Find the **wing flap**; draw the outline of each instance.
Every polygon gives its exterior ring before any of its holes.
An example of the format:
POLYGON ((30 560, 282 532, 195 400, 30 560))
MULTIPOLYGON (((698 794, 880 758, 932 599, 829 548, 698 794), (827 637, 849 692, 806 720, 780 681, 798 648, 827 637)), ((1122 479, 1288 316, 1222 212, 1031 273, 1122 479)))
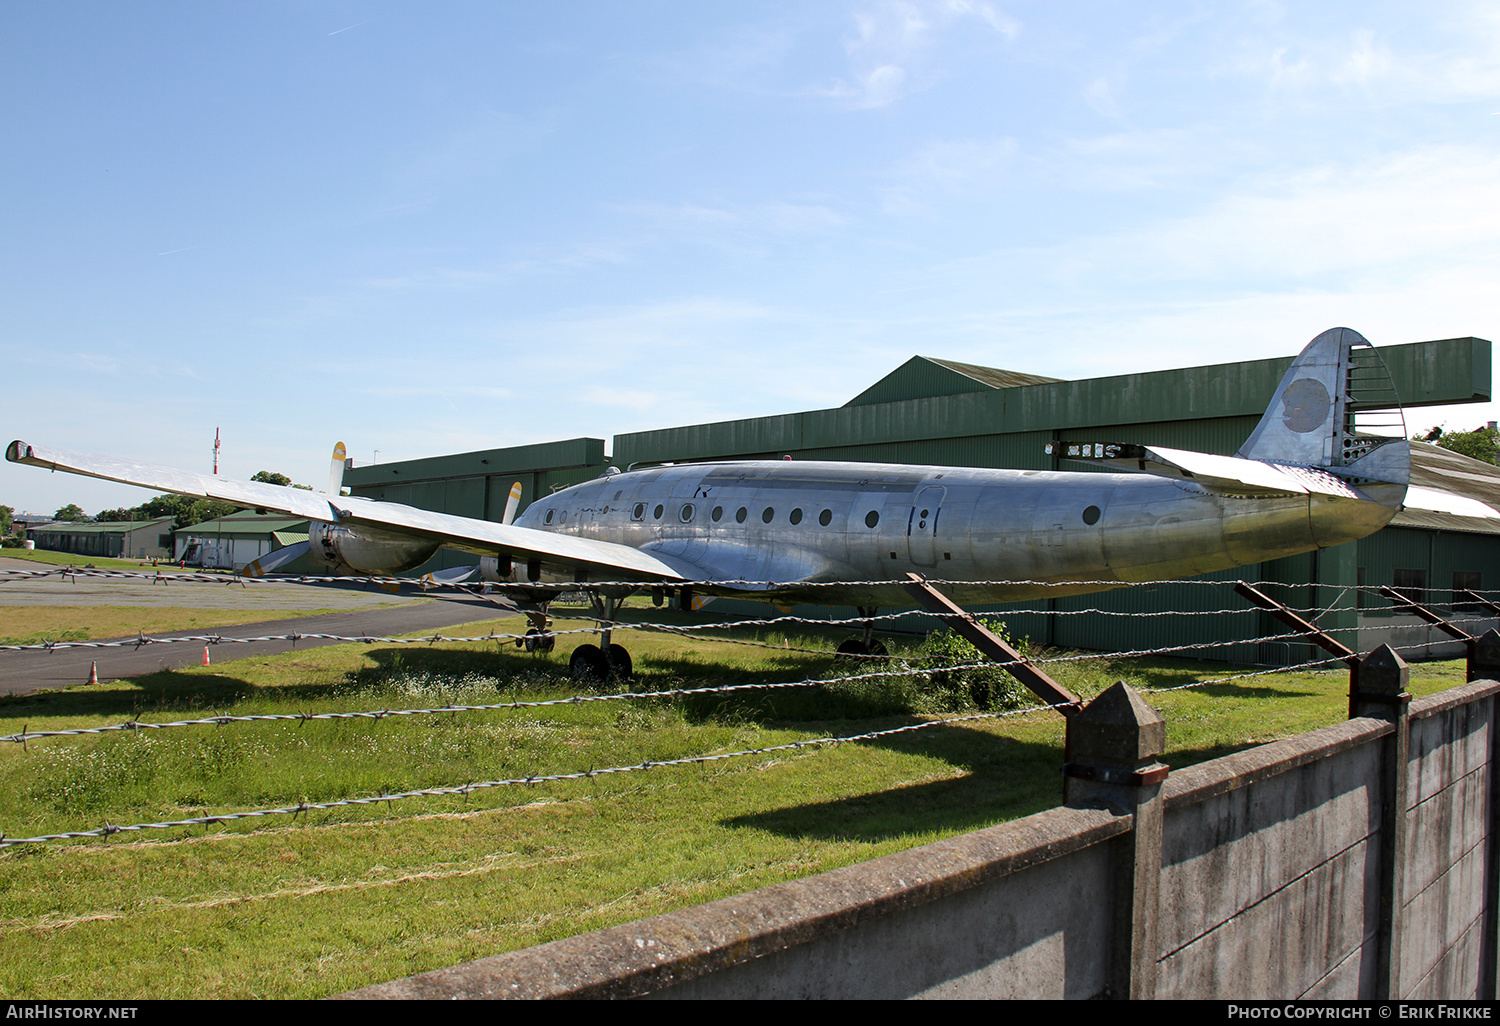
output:
POLYGON ((549 564, 585 569, 596 569, 633 578, 680 580, 684 577, 664 559, 625 545, 433 512, 356 496, 330 497, 309 491, 255 482, 244 482, 119 459, 33 445, 17 440, 7 447, 7 461, 157 490, 283 513, 312 520, 376 527, 384 530, 438 540, 443 544, 481 555, 507 555, 519 561, 538 559, 549 564))

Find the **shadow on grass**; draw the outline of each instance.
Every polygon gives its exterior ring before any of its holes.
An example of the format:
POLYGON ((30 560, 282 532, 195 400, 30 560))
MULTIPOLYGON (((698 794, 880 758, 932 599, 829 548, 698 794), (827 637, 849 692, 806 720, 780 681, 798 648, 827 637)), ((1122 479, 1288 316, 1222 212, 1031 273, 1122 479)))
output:
POLYGON ((1061 803, 1061 746, 1016 740, 958 728, 940 727, 910 737, 883 739, 883 747, 940 758, 968 771, 962 776, 859 795, 834 801, 805 804, 722 820, 724 826, 765 830, 785 837, 841 841, 878 842, 919 833, 972 830, 1053 807, 1061 803))
MULTIPOLYGON (((127 687, 120 682, 90 686, 87 690, 42 691, 0 699, 0 717, 22 718, 30 714, 65 717, 80 716, 101 716, 135 718, 144 712, 166 710, 221 710, 262 691, 248 681, 221 674, 186 674, 168 669, 132 679, 127 687)), ((326 694, 325 687, 304 690, 326 694)))

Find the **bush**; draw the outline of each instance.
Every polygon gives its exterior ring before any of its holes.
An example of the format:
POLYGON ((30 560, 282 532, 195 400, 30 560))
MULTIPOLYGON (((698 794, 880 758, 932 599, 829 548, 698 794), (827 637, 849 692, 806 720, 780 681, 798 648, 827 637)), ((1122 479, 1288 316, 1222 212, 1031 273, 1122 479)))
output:
MULTIPOLYGON (((1026 704, 1029 693, 1004 669, 997 665, 945 672, 944 667, 977 663, 988 661, 974 645, 954 631, 945 629, 928 636, 921 653, 921 667, 936 671, 928 677, 933 697, 946 709, 959 709, 969 707, 1011 709, 1026 704)), ((1016 649, 1024 651, 1026 641, 1017 642, 1010 637, 1006 625, 998 619, 981 618, 980 623, 1016 649)))

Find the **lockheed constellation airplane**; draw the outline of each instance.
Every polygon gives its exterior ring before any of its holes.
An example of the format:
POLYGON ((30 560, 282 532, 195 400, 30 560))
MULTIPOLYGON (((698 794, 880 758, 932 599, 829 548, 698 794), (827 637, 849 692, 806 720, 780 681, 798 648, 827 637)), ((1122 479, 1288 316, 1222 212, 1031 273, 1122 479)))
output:
POLYGON ((1318 335, 1291 364, 1254 432, 1232 458, 1157 446, 1071 442, 1054 455, 1098 465, 1108 473, 981 469, 843 462, 741 461, 664 465, 623 473, 611 467, 600 477, 535 501, 516 519, 517 485, 500 524, 341 494, 342 444, 336 448, 328 493, 215 477, 12 441, 7 460, 310 519, 309 543, 274 552, 246 570, 264 573, 307 550, 317 564, 359 574, 396 574, 419 566, 445 545, 481 556, 479 576, 505 586, 533 620, 533 644, 550 649, 545 606, 561 592, 592 581, 620 585, 592 590, 602 619, 601 646, 583 645, 572 656, 574 672, 597 677, 629 672, 629 653, 608 641, 616 603, 637 588, 672 589, 686 596, 734 596, 876 609, 913 603, 903 586, 912 571, 941 581, 958 603, 990 603, 1087 592, 1220 570, 1354 541, 1381 529, 1405 504, 1474 516, 1500 517, 1481 502, 1408 486, 1410 458, 1406 440, 1359 433, 1354 426, 1360 379, 1374 369, 1390 384, 1368 341, 1348 328, 1335 328, 1318 335))

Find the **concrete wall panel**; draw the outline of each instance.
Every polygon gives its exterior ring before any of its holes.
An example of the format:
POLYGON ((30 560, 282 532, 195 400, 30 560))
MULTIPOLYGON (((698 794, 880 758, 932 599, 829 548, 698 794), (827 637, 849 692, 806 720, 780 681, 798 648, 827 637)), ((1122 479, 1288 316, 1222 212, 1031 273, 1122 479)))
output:
POLYGON ((1483 843, 1488 825, 1482 811, 1488 808, 1488 770, 1481 769, 1463 776, 1452 785, 1413 808, 1408 815, 1407 860, 1403 877, 1403 893, 1408 901, 1421 891, 1430 886, 1453 866, 1473 847, 1483 843))
MULTIPOLYGON (((1375 834, 1379 824, 1379 803, 1368 782, 1378 779, 1379 741, 1365 744, 1183 807, 1169 801, 1164 824, 1161 945, 1163 954, 1176 950, 1260 902, 1329 859, 1375 834)), ((1214 773, 1235 775, 1298 754, 1299 742, 1287 740, 1181 772, 1173 782, 1178 787, 1193 786, 1214 773)))
POLYGON ((1482 936, 1482 921, 1475 921, 1468 926, 1442 959, 1432 967, 1404 992, 1402 996, 1413 999, 1474 999, 1480 996, 1480 961, 1483 949, 1482 936))
POLYGON ((1315 983, 1300 997, 1304 1000, 1353 1000, 1374 992, 1377 976, 1376 953, 1377 943, 1372 921, 1367 926, 1367 931, 1360 945, 1332 968, 1323 978, 1315 983))
POLYGON ((1411 725, 1410 755, 1413 784, 1412 800, 1414 804, 1422 802, 1461 777, 1486 765, 1489 757, 1491 703, 1484 701, 1463 705, 1436 715, 1413 719, 1411 725))
MULTIPOLYGON (((1328 970, 1362 951, 1378 911, 1377 861, 1376 846, 1363 840, 1281 887, 1269 896, 1159 962, 1158 998, 1230 998, 1262 999, 1298 997, 1315 988, 1329 989, 1328 970)), ((1360 974, 1350 973, 1344 983, 1357 983, 1360 974)))
POLYGON ((858 930, 841 932, 659 992, 656 998, 895 999, 899 998, 1030 999, 1091 998, 1104 990, 1108 952, 1104 937, 1092 924, 1109 915, 1110 871, 1107 845, 1099 845, 992 882, 979 889, 869 922, 858 930))
POLYGON ((1441 966, 1443 961, 1456 956, 1462 938, 1482 917, 1485 869, 1484 860, 1485 848, 1482 844, 1469 849, 1457 864, 1416 895, 1408 894, 1402 913, 1403 921, 1399 993, 1406 994, 1434 972, 1447 978, 1455 971, 1441 966))

